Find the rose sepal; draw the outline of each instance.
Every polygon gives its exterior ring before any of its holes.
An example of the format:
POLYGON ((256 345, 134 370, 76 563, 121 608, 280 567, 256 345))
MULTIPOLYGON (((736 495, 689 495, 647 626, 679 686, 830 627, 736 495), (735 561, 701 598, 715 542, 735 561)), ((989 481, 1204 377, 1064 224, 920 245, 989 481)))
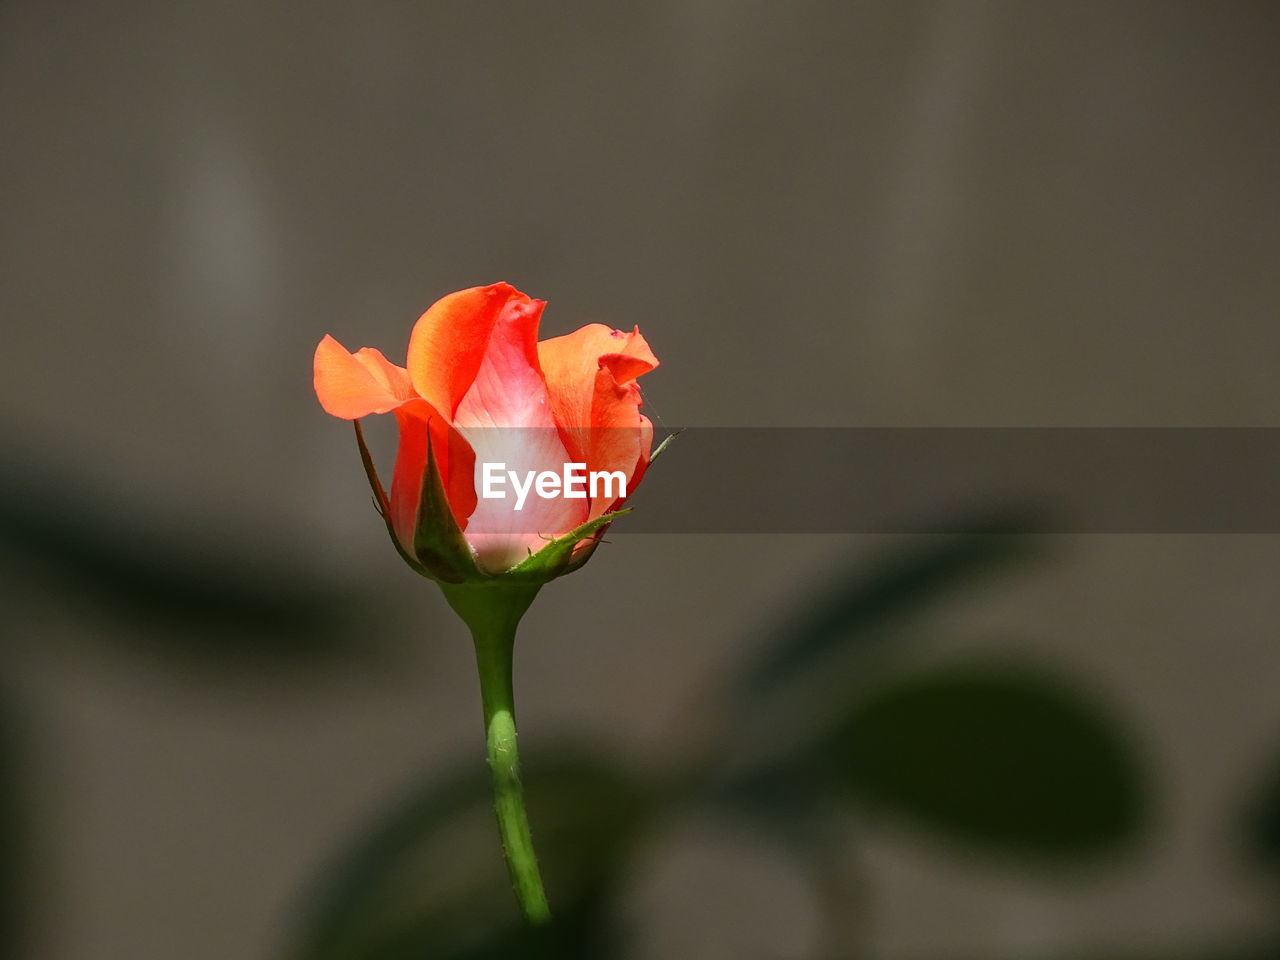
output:
POLYGON ((577 569, 589 558, 605 529, 617 518, 631 512, 632 508, 628 507, 601 516, 586 522, 568 533, 549 541, 545 546, 502 574, 503 578, 525 582, 544 583, 577 569))
POLYGON ((444 484, 435 455, 430 428, 427 433, 426 461, 414 534, 413 553, 429 577, 443 583, 461 583, 488 579, 476 564, 474 554, 455 518, 447 497, 444 484))
POLYGON ((376 506, 383 519, 393 544, 404 561, 418 574, 441 583, 461 583, 491 579, 478 569, 473 554, 454 517, 446 496, 444 485, 428 428, 426 458, 411 552, 400 540, 391 521, 390 504, 363 436, 359 420, 353 422, 363 465, 374 496, 376 506))
POLYGON ((383 520, 392 543, 405 563, 422 576, 432 578, 428 570, 406 551, 396 534, 392 524, 388 497, 377 473, 373 459, 365 441, 359 419, 352 420, 363 466, 374 497, 375 507, 383 520))

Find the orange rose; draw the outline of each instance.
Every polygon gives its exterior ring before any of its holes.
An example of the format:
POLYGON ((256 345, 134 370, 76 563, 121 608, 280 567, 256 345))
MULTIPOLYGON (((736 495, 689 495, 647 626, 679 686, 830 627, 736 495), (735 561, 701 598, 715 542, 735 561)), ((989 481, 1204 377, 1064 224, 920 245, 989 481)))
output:
POLYGON ((389 498, 384 493, 360 439, 371 482, 392 536, 407 562, 426 575, 445 582, 464 582, 519 571, 546 580, 584 563, 610 519, 642 477, 650 458, 653 425, 642 413, 637 378, 659 364, 637 329, 629 334, 592 323, 568 335, 537 342, 537 328, 545 302, 532 299, 504 282, 455 292, 434 303, 418 320, 409 339, 406 369, 393 364, 377 349, 363 348, 352 354, 329 335, 320 342, 314 357, 314 388, 325 411, 351 421, 372 414, 394 413, 399 424, 399 444, 389 498), (481 467, 498 463, 519 475, 563 471, 565 464, 584 464, 587 472, 620 472, 625 478, 622 495, 576 498, 531 496, 518 510, 514 497, 479 497, 481 467))
POLYGON ((512 675, 513 646, 518 623, 543 583, 583 564, 650 462, 653 425, 639 411, 642 399, 635 379, 658 365, 638 329, 628 334, 595 323, 539 344, 536 331, 544 304, 503 283, 459 291, 436 302, 417 322, 410 337, 406 370, 388 361, 378 349, 362 348, 353 355, 328 335, 317 346, 314 363, 314 388, 326 412, 354 422, 364 464, 392 540, 411 567, 438 581, 446 600, 470 628, 476 652, 497 821, 517 901, 528 923, 545 924, 551 916, 536 863, 520 785, 512 675), (399 444, 390 496, 383 491, 357 420, 373 413, 395 413, 399 427, 399 444), (557 473, 570 488, 570 467, 621 479, 619 487, 554 492, 557 473), (495 497, 486 477, 499 464, 527 494, 538 477, 537 497, 495 497))

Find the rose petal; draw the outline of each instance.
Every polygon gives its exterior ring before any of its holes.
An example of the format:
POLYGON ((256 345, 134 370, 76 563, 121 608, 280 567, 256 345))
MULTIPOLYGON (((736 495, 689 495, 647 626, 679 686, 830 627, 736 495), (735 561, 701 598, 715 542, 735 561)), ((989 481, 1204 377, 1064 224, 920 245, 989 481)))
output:
MULTIPOLYGON (((480 364, 467 391, 455 410, 454 423, 475 451, 475 487, 481 490, 483 463, 505 464, 504 471, 514 471, 521 479, 547 471, 562 475, 569 457, 552 416, 550 398, 538 364, 536 335, 543 302, 511 297, 503 305, 492 326, 480 364)), ((511 483, 507 483, 502 498, 480 498, 465 531, 481 566, 491 573, 504 571, 541 548, 546 541, 577 527, 587 516, 587 501, 560 497, 544 498, 531 491, 519 510, 511 483)))
MULTIPOLYGON (((564 336, 539 343, 539 355, 550 394, 554 415, 573 459, 587 463, 587 471, 620 471, 626 476, 628 492, 637 484, 647 462, 652 439, 652 425, 639 412, 642 399, 635 378, 655 368, 659 364, 636 327, 630 335, 595 323, 564 336)), ((592 519, 622 504, 625 498, 593 499, 588 516, 592 519)))
POLYGON ((591 427, 597 422, 597 415, 593 412, 596 400, 596 374, 603 362, 609 365, 618 384, 624 384, 657 367, 659 362, 636 327, 630 334, 597 323, 587 325, 570 334, 538 343, 538 356, 551 397, 553 414, 562 427, 591 427))
POLYGON ((331 336, 326 335, 316 348, 314 359, 314 386, 322 407, 333 416, 351 420, 369 415, 389 412, 415 396, 407 371, 393 364, 378 350, 364 347, 353 355, 331 336))
POLYGON ((408 351, 407 367, 416 392, 452 420, 460 402, 471 386, 482 364, 494 326, 504 311, 510 308, 535 311, 534 324, 541 306, 505 282, 471 288, 448 295, 435 303, 419 318, 411 334, 408 351))

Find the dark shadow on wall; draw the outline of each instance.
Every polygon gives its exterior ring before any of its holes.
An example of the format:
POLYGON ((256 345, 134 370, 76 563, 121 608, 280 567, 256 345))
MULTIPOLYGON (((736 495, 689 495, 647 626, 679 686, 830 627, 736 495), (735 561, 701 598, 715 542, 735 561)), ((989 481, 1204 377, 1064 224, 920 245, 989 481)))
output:
MULTIPOLYGON (((633 770, 596 749, 569 743, 529 752, 526 789, 557 919, 548 929, 529 932, 518 923, 490 821, 488 773, 481 765, 427 776, 388 801, 384 816, 346 844, 315 882, 298 922, 289 960, 476 960, 501 957, 612 958, 626 955, 619 899, 636 864, 665 824, 692 810, 712 810, 777 840, 801 868, 825 921, 820 960, 858 957, 864 948, 845 920, 866 906, 844 880, 848 850, 830 840, 844 819, 879 818, 938 841, 960 858, 1002 860, 1033 873, 1085 878, 1115 869, 1151 829, 1150 815, 1161 788, 1158 764, 1139 749, 1121 704, 1100 701, 1086 680, 1027 658, 965 657, 927 664, 912 654, 923 638, 919 616, 958 591, 999 591, 1003 578, 1033 567, 1045 553, 1034 515, 956 518, 969 533, 909 539, 869 561, 860 559, 771 619, 760 655, 729 673, 704 717, 692 718, 690 729, 710 729, 693 761, 655 773, 633 770)), ((9 476, 0 503, 0 546, 41 571, 52 591, 94 598, 112 618, 184 625, 197 646, 178 658, 184 669, 218 669, 223 653, 248 663, 268 655, 277 670, 308 670, 356 655, 363 613, 355 599, 301 570, 287 583, 261 584, 235 562, 224 565, 192 555, 188 543, 71 490, 9 476)), ((0 933, 8 940, 4 955, 20 956, 22 919, 32 908, 24 863, 41 845, 39 812, 23 802, 22 718, 9 709, 0 720, 0 933)), ((1279 793, 1273 785, 1252 811, 1251 848, 1261 864, 1275 871, 1279 793)), ((1266 946, 1224 944, 1214 957, 1261 956, 1266 946)), ((150 651, 173 663, 174 651, 150 651)))

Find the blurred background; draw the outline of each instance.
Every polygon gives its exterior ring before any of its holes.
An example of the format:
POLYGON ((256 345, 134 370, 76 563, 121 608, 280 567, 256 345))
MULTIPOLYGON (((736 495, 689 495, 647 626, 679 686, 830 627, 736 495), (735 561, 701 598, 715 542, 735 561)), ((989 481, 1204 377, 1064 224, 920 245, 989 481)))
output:
POLYGON ((517 686, 533 820, 561 926, 539 944, 520 938, 486 804, 480 710, 467 636, 434 589, 401 564, 372 508, 348 427, 323 415, 310 389, 311 350, 325 332, 402 360, 410 323, 444 292, 503 278, 548 301, 544 336, 594 320, 642 329, 664 364, 645 381, 648 410, 669 423, 702 426, 1280 426, 1280 99, 1280 7, 1268 2, 655 2, 631 5, 494 3, 6 3, 0 6, 0 307, 4 320, 0 497, 0 953, 53 960, 587 956, 647 958, 1200 958, 1280 955, 1280 871, 1280 536, 1040 535, 1032 514, 983 516, 978 533, 947 536, 630 535, 618 528, 585 570, 548 586, 526 619, 517 649, 517 686))

